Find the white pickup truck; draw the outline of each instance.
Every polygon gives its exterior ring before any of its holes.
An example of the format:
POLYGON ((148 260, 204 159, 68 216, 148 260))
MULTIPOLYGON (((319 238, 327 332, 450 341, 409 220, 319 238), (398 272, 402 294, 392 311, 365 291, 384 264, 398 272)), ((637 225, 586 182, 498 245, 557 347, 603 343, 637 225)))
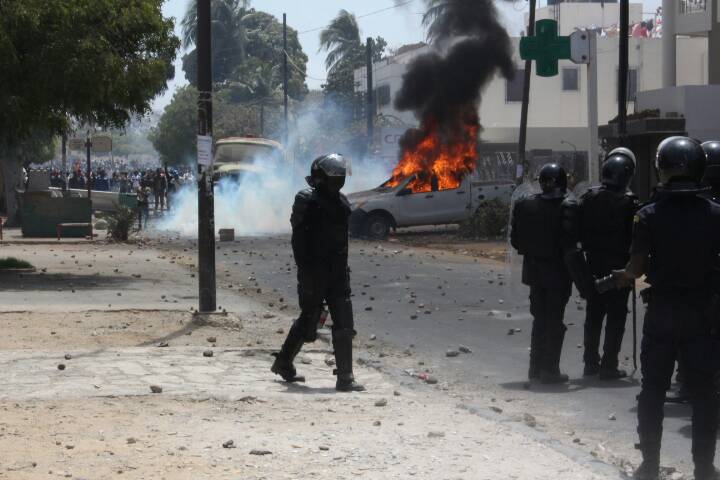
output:
POLYGON ((372 190, 353 193, 347 196, 351 204, 350 230, 353 235, 379 239, 385 239, 391 230, 402 227, 453 224, 459 223, 471 217, 482 202, 498 198, 509 203, 515 185, 506 181, 481 181, 474 173, 466 176, 458 188, 414 193, 406 186, 415 178, 409 177, 394 187, 388 187, 384 184, 372 190))

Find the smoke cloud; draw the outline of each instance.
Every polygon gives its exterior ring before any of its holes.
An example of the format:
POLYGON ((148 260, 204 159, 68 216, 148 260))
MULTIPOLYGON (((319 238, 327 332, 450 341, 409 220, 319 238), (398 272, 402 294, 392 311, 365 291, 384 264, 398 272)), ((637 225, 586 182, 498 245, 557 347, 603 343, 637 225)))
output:
MULTIPOLYGON (((427 36, 434 44, 436 51, 420 56, 410 63, 395 101, 396 109, 403 111, 413 111, 421 122, 421 130, 426 131, 435 124, 439 127, 444 142, 452 143, 467 130, 463 125, 478 124, 477 113, 482 89, 498 72, 507 79, 512 78, 514 71, 511 42, 506 30, 501 24, 493 0, 429 0, 429 9, 424 20, 429 27, 427 36)), ((412 148, 418 134, 407 135, 403 143, 403 148, 412 148)))
MULTIPOLYGON (((322 108, 303 113, 298 118, 287 148, 289 152, 304 151, 302 158, 288 158, 285 163, 279 164, 271 158, 257 157, 250 162, 254 168, 238 178, 222 178, 214 187, 216 231, 222 228, 233 228, 237 236, 253 236, 290 233, 290 214, 295 195, 301 189, 308 188, 305 178, 309 173, 312 160, 322 154, 336 152, 344 155, 351 161, 352 173, 348 178, 342 193, 350 193, 377 187, 390 177, 389 167, 378 164, 377 160, 363 158, 351 150, 346 151, 325 141, 316 141, 319 132, 323 132, 322 120, 339 114, 329 101, 322 108)), ((182 187, 173 199, 172 209, 155 224, 157 229, 193 238, 197 236, 197 185, 193 183, 182 187)))

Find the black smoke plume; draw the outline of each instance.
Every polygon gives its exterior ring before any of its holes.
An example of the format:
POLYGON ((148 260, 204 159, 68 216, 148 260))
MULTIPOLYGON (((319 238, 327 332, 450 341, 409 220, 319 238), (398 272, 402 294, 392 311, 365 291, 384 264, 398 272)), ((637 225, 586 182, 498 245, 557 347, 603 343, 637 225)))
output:
MULTIPOLYGON (((443 142, 452 143, 467 131, 463 124, 478 122, 477 115, 482 89, 498 73, 511 80, 514 70, 511 41, 505 28, 500 24, 496 7, 493 0, 427 0, 428 10, 423 20, 428 29, 428 38, 436 48, 435 52, 422 55, 412 61, 403 77, 402 86, 395 100, 396 109, 403 111, 413 111, 421 122, 421 131, 427 132, 434 126, 438 128, 443 142)), ((403 150, 412 147, 422 135, 408 131, 402 141, 403 150)))

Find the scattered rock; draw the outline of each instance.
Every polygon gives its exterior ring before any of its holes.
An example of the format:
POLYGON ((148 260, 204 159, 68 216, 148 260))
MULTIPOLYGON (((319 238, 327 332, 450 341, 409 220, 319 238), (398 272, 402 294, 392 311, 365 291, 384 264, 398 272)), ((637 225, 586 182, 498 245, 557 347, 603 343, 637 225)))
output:
POLYGON ((169 346, 168 342, 161 342, 156 346, 161 348, 163 347, 167 347, 169 346))
POLYGON ((155 394, 158 394, 163 392, 163 391, 162 387, 155 385, 151 385, 150 388, 151 392, 155 394))
POLYGON ((388 400, 384 398, 378 400, 374 403, 375 407, 383 407, 387 406, 388 401, 386 401, 388 400))
POLYGON ((277 334, 283 334, 285 333, 283 328, 278 328, 276 331, 277 334))
POLYGON ((216 343, 217 341, 216 337, 212 336, 208 337, 206 338, 208 339, 206 339, 208 343, 216 343))
POLYGON ((436 377, 432 376, 428 376, 425 378, 425 382, 428 384, 433 385, 438 383, 438 379, 436 377))
POLYGON ((379 427, 380 425, 381 427, 381 422, 378 420, 377 420, 373 422, 373 426, 379 427))
POLYGON ((490 406, 490 409, 494 412, 499 414, 503 412, 503 411, 500 407, 494 406, 490 406))
POLYGON ((325 446, 319 446, 319 450, 324 451, 328 451, 329 449, 329 447, 325 446))
POLYGON ((537 424, 536 418, 532 415, 528 413, 524 413, 523 416, 523 422, 529 427, 534 428, 538 425, 537 424))
POLYGON ((446 352, 446 357, 456 357, 458 356, 460 352, 456 350, 449 350, 447 351, 446 352))
POLYGON ((212 357, 214 356, 214 352, 211 350, 206 350, 203 352, 203 356, 206 357, 212 357))
POLYGON ((133 437, 129 437, 126 439, 126 443, 129 444, 133 444, 137 443, 137 440, 133 437))
POLYGON ((370 335, 369 339, 372 341, 376 340, 376 338, 377 338, 375 334, 371 334, 373 335, 370 335))
POLYGON ((60 363, 60 364, 57 365, 57 369, 61 371, 65 370, 66 367, 65 364, 60 363))
POLYGON ((302 356, 300 360, 300 363, 305 364, 307 365, 312 364, 312 360, 308 357, 306 356, 302 356))
POLYGON ((615 413, 611 413, 608 417, 608 420, 613 421, 617 420, 616 419, 616 415, 615 413))
POLYGON ((257 456, 271 455, 272 453, 271 451, 267 450, 254 449, 250 451, 250 455, 259 455, 257 456))
POLYGON ((222 447, 227 449, 236 448, 236 447, 233 440, 228 440, 224 442, 223 441, 222 447))
POLYGON ((65 354, 64 357, 67 360, 71 360, 73 358, 71 354, 65 354))
POLYGON ((396 390, 393 392, 394 396, 401 396, 401 392, 400 392, 396 390))
POLYGON ((472 350, 468 347, 461 345, 460 345, 458 349, 461 353, 468 354, 472 353, 472 350))
POLYGON ((427 436, 429 437, 427 438, 443 438, 445 437, 445 433, 441 431, 430 431, 427 436))

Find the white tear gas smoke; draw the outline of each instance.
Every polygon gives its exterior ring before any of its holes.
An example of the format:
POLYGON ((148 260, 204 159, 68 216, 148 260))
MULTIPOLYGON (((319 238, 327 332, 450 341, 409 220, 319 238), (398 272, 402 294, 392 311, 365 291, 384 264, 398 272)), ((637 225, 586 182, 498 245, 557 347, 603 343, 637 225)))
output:
MULTIPOLYGON (((290 214, 296 192, 308 187, 305 178, 309 173, 311 161, 315 158, 302 158, 279 165, 276 160, 259 157, 248 163, 253 166, 236 179, 227 177, 220 180, 214 189, 216 231, 223 228, 233 228, 236 235, 245 236, 288 233, 290 229, 290 214)), ((172 208, 155 226, 160 230, 174 232, 190 237, 197 237, 197 184, 185 185, 172 199, 172 208)), ((391 176, 390 168, 371 159, 353 158, 352 152, 338 151, 350 160, 353 172, 347 179, 343 192, 348 193, 375 188, 391 176)), ((301 139, 322 131, 317 115, 333 115, 333 111, 327 108, 298 118, 296 131, 289 143, 289 151, 294 151, 301 139)), ((334 153, 330 150, 324 153, 334 153)))

